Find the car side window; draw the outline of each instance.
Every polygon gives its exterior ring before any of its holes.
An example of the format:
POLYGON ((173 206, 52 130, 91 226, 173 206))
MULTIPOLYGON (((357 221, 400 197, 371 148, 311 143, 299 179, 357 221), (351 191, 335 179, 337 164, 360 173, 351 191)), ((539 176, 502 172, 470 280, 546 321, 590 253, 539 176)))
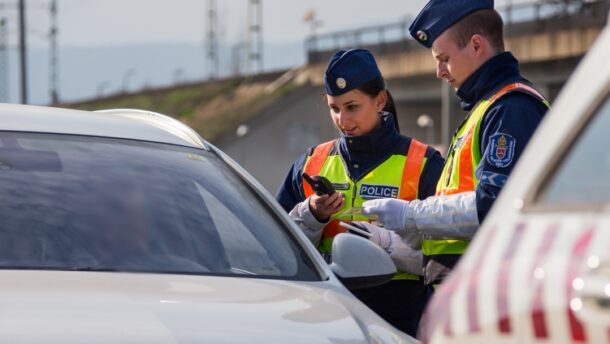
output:
POLYGON ((297 262, 287 249, 289 244, 286 239, 269 232, 263 239, 273 241, 275 245, 270 245, 273 250, 281 250, 284 264, 284 271, 275 263, 273 257, 265 246, 262 245, 262 241, 254 235, 253 231, 233 212, 220 200, 207 190, 199 185, 195 185, 206 206, 209 210, 209 215, 215 227, 219 229, 218 234, 225 250, 225 253, 233 271, 245 273, 268 275, 279 275, 283 273, 295 274, 297 267, 297 262))
POLYGON ((608 131, 610 127, 610 97, 607 97, 577 139, 573 142, 571 147, 538 197, 539 202, 548 205, 575 205, 589 207, 601 207, 610 202, 610 135, 608 131))

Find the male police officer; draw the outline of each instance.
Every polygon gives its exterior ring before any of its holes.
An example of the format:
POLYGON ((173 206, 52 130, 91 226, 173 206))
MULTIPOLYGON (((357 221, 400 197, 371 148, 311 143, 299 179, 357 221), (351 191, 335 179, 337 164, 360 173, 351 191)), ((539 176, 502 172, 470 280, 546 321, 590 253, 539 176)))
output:
POLYGON ((424 271, 426 284, 438 284, 456 263, 501 190, 520 155, 548 108, 548 103, 519 72, 518 62, 511 53, 504 50, 502 17, 493 9, 493 0, 430 0, 409 28, 411 34, 418 42, 431 50, 437 65, 437 77, 445 79, 457 92, 463 110, 470 111, 453 137, 444 168, 436 189, 436 195, 423 200, 405 201, 393 199, 372 200, 364 203, 364 213, 369 214, 378 214, 380 221, 386 228, 395 230, 406 241, 418 234, 423 237, 424 271))

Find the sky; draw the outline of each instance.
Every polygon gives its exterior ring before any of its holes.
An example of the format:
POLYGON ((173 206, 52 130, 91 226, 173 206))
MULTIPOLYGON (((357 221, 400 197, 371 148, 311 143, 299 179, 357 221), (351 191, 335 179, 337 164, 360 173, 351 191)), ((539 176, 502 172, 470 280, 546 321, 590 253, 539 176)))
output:
MULTIPOLYGON (((58 12, 60 96, 65 100, 78 100, 127 90, 132 91, 146 87, 165 86, 179 81, 200 80, 206 77, 206 48, 208 0, 57 0, 58 12)), ((313 10, 317 24, 315 29, 318 34, 398 22, 414 18, 417 13, 425 4, 427 0, 260 0, 262 6, 265 71, 288 68, 305 62, 303 41, 312 31, 312 25, 304 21, 305 14, 313 10)), ((49 5, 51 0, 26 0, 29 81, 33 103, 49 103, 48 60, 49 5)), ((231 73, 231 47, 246 40, 248 0, 216 0, 219 21, 218 28, 223 74, 231 73)), ((18 41, 16 0, 6 0, 0 8, 0 16, 7 17, 9 45, 12 49, 9 64, 10 83, 9 101, 18 102, 18 61, 15 49, 18 41)), ((497 0, 496 4, 502 6, 506 1, 517 2, 522 0, 497 0)))
MULTIPOLYGON (((144 43, 203 43, 206 32, 208 0, 58 0, 60 44, 64 46, 94 47, 144 43)), ((263 33, 265 41, 277 43, 300 41, 310 32, 310 26, 302 20, 309 10, 315 10, 317 19, 321 21, 320 32, 326 32, 359 27, 363 25, 378 24, 399 21, 409 14, 414 14, 425 4, 425 0, 379 0, 373 1, 351 0, 261 0, 263 12, 263 33)), ((248 0, 216 0, 219 17, 219 33, 227 41, 234 42, 245 37, 248 0)), ((48 28, 48 14, 45 9, 49 0, 25 0, 29 11, 28 19, 32 31, 45 32, 48 28)), ((45 44, 40 34, 31 39, 32 44, 45 44)))

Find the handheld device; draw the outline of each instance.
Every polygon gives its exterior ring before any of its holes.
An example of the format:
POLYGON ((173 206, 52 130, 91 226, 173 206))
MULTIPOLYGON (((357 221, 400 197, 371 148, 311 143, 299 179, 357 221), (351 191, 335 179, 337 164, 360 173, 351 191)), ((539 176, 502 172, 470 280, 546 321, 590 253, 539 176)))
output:
POLYGON ((356 224, 349 224, 342 221, 340 221, 339 224, 341 226, 348 229, 353 234, 359 235, 364 237, 369 239, 372 235, 366 228, 357 226, 356 224))
POLYGON ((303 177, 307 183, 311 186, 314 191, 318 196, 327 195, 331 195, 335 193, 335 190, 331 182, 327 178, 318 175, 314 176, 310 176, 304 172, 303 177))

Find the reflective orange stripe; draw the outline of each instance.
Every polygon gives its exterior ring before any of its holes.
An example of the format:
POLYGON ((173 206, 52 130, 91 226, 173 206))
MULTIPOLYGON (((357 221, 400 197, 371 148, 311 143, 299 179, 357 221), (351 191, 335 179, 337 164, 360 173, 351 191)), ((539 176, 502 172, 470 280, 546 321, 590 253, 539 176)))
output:
POLYGON ((412 200, 417 198, 421 168, 423 164, 425 155, 428 146, 414 139, 412 139, 407 153, 406 160, 404 165, 399 198, 405 200, 412 200))
MULTIPOLYGON (((336 141, 337 140, 331 140, 315 147, 311 155, 305 164, 303 171, 311 176, 318 175, 324 165, 329 154, 336 141)), ((332 238, 338 234, 347 231, 345 228, 340 226, 338 220, 332 220, 324 227, 323 234, 323 238, 332 238)), ((314 191, 308 183, 303 179, 302 183, 304 192, 306 198, 314 194, 314 191)))
MULTIPOLYGON (((321 144, 315 147, 313 152, 311 156, 307 160, 303 169, 304 172, 311 176, 318 175, 324 164, 329 153, 336 141, 337 140, 332 140, 321 144)), ((302 182, 304 193, 306 198, 314 194, 314 192, 310 185, 303 179, 302 182)))
POLYGON ((504 87, 491 97, 489 101, 490 104, 494 102, 499 98, 505 94, 513 90, 518 89, 523 89, 527 91, 533 95, 537 97, 542 101, 546 100, 545 99, 544 96, 537 91, 537 90, 530 86, 526 84, 522 83, 513 83, 504 87))
POLYGON ((340 233, 347 232, 347 229, 339 225, 339 220, 331 220, 324 228, 323 236, 326 237, 334 237, 340 233))

